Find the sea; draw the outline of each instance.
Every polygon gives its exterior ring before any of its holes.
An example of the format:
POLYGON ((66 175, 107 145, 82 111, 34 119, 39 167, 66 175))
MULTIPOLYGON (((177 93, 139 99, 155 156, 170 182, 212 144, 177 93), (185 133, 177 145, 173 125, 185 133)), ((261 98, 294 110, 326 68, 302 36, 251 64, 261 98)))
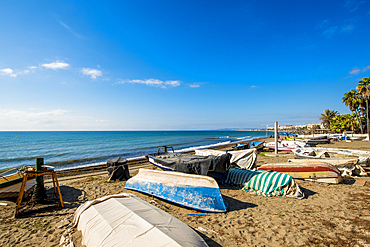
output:
POLYGON ((133 159, 141 158, 148 154, 157 152, 159 146, 172 146, 176 152, 183 152, 198 149, 209 148, 222 145, 252 140, 259 137, 266 137, 274 134, 270 131, 2 131, 0 134, 0 172, 10 168, 20 167, 28 165, 35 165, 35 158, 43 158, 46 165, 53 166, 55 170, 62 170, 103 164, 109 160, 118 157, 133 159))

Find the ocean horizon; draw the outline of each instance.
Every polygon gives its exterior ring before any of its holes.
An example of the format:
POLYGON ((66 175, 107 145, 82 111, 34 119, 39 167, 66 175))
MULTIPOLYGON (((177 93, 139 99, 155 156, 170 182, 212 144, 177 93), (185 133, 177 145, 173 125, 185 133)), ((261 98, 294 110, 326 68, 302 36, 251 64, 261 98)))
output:
POLYGON ((176 152, 182 152, 252 140, 259 137, 265 137, 273 134, 273 131, 250 131, 252 130, 235 131, 211 130, 161 131, 152 130, 154 131, 0 131, 0 170, 29 165, 35 165, 35 158, 44 158, 44 163, 53 167, 57 170, 90 166, 103 164, 112 158, 119 157, 130 159, 140 158, 150 153, 157 152, 158 148, 165 145, 173 147, 176 152))

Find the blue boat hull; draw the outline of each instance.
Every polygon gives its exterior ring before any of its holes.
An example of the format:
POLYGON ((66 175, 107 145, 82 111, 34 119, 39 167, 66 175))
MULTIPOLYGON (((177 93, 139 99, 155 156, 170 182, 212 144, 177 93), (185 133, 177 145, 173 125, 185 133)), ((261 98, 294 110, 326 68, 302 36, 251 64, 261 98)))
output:
POLYGON ((126 182, 125 188, 128 189, 133 190, 152 195, 159 198, 190 208, 206 212, 227 212, 227 205, 222 196, 217 184, 212 178, 204 176, 198 175, 185 174, 176 172, 169 172, 148 170, 144 169, 141 168, 137 178, 133 177, 126 182), (195 177, 203 180, 195 185, 192 184, 192 180, 195 177), (209 186, 198 186, 201 184, 207 184, 207 180, 213 180, 212 184, 209 186), (158 176, 163 175, 166 177, 162 181, 158 180, 158 176), (142 170, 146 172, 142 175, 139 175, 142 170), (152 173, 152 176, 147 176, 146 173, 152 173), (169 174, 174 179, 168 178, 169 174), (187 184, 182 181, 188 181, 187 184), (154 175, 157 178, 153 178, 154 175))

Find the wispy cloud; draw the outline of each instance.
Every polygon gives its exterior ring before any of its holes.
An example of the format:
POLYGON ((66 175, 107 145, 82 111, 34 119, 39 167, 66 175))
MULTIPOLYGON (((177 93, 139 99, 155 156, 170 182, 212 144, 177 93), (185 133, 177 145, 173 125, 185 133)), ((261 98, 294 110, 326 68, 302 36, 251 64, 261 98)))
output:
POLYGON ((350 70, 349 74, 353 75, 357 75, 361 73, 362 72, 367 72, 365 71, 370 70, 370 66, 368 66, 364 67, 360 68, 362 67, 355 67, 350 70))
POLYGON ((331 27, 330 27, 324 30, 322 34, 327 37, 332 37, 336 32, 338 28, 338 26, 333 26, 331 27))
POLYGON ((192 88, 198 88, 201 86, 199 84, 196 83, 188 85, 192 88))
POLYGON ((0 72, 1 75, 13 77, 17 77, 17 75, 23 74, 27 74, 31 71, 30 70, 16 71, 15 71, 10 68, 4 68, 6 69, 1 69, 0 72))
POLYGON ((343 32, 341 33, 346 32, 352 32, 355 28, 355 26, 353 25, 343 25, 340 32, 343 32))
POLYGON ((176 87, 181 85, 181 81, 177 80, 172 80, 164 81, 156 79, 147 79, 145 80, 129 80, 119 81, 118 84, 127 83, 132 83, 143 84, 151 86, 162 87, 160 88, 176 87))
POLYGON ((66 69, 70 67, 70 65, 64 62, 60 62, 56 61, 56 62, 49 63, 45 63, 40 66, 50 69, 55 69, 53 70, 62 69, 66 69))
POLYGON ((4 121, 5 122, 12 122, 27 123, 31 124, 48 123, 53 123, 63 119, 64 115, 70 111, 58 109, 54 110, 41 112, 41 111, 38 112, 33 109, 28 110, 30 111, 20 110, 4 109, 0 109, 0 120, 4 121))
POLYGON ((348 9, 350 11, 348 12, 353 12, 357 10, 360 6, 362 4, 367 2, 365 1, 349 0, 347 0, 344 5, 344 7, 348 9))
POLYGON ((330 20, 326 19, 324 20, 315 27, 322 29, 326 29, 328 27, 329 21, 330 20))
POLYGON ((258 86, 254 85, 249 86, 252 88, 258 88, 258 86))
POLYGON ((88 75, 89 76, 93 79, 97 79, 95 78, 102 76, 102 71, 96 69, 86 68, 82 68, 81 71, 84 75, 88 75))
POLYGON ((68 25, 61 21, 58 22, 64 27, 71 33, 75 36, 81 39, 85 38, 85 37, 73 31, 68 25))

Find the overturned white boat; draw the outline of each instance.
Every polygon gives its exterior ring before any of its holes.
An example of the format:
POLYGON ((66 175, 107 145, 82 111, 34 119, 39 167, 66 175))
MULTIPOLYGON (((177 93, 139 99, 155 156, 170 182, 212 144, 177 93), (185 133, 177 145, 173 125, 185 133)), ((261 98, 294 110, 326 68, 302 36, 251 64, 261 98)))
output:
POLYGON ((208 155, 218 156, 225 155, 226 153, 231 155, 230 160, 230 164, 234 164, 243 169, 251 169, 255 167, 256 166, 257 154, 257 149, 253 148, 254 149, 249 149, 234 151, 223 151, 208 149, 195 150, 195 154, 197 155, 210 156, 208 155))
MULTIPOLYGON (((300 147, 304 147, 306 144, 305 142, 295 141, 291 141, 287 140, 289 141, 278 141, 278 151, 292 151, 292 150, 300 147)), ((275 150, 275 142, 267 142, 269 143, 265 143, 265 146, 271 150, 275 150)))
POLYGON ((300 147, 293 150, 292 151, 296 157, 296 158, 323 159, 332 157, 331 153, 334 154, 338 155, 343 155, 347 157, 357 157, 358 159, 358 164, 361 165, 367 166, 369 163, 370 152, 368 151, 360 150, 340 149, 332 148, 310 147, 300 147))
POLYGON ((121 194, 108 196, 86 202, 75 211, 73 224, 82 232, 82 245, 89 247, 102 246, 106 247, 115 246, 136 246, 140 247, 173 246, 199 246, 203 247, 208 246, 204 240, 191 228, 176 218, 169 214, 132 194, 124 193, 121 194))

